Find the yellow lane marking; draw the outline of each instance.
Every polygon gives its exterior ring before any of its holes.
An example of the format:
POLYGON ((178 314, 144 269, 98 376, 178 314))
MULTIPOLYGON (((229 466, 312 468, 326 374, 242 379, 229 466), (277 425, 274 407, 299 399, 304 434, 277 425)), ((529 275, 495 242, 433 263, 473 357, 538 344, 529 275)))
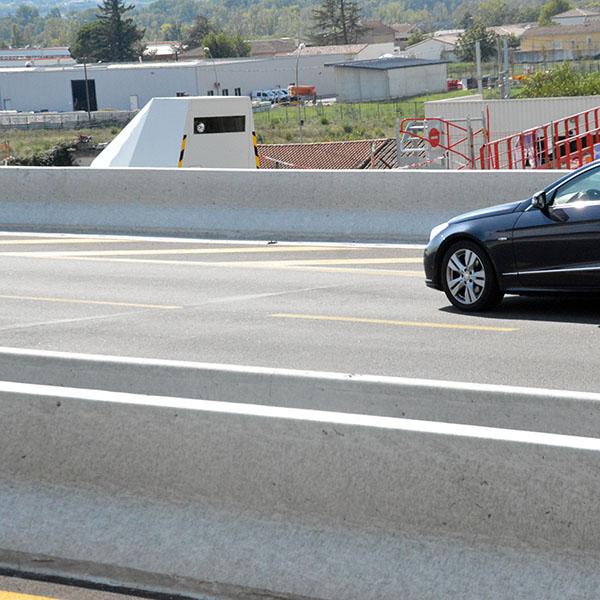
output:
POLYGON ((465 325, 445 323, 423 322, 404 321, 381 319, 362 318, 335 316, 307 315, 301 314, 275 313, 270 317, 279 318, 321 321, 331 321, 357 323, 411 327, 417 327, 437 329, 467 330, 478 331, 503 332, 513 332, 518 330, 517 328, 486 326, 465 325))
POLYGON ((260 247, 225 248, 182 248, 161 250, 157 249, 132 250, 80 251, 45 251, 23 252, 0 252, 0 255, 12 256, 45 257, 79 256, 84 257, 122 256, 155 255, 178 255, 211 254, 277 253, 332 252, 356 250, 360 248, 332 247, 296 247, 262 246, 260 247))
POLYGON ((7 240, 2 240, 0 237, 0 245, 43 245, 66 244, 99 244, 134 243, 140 243, 136 240, 101 239, 75 238, 43 238, 29 239, 7 240))
POLYGON ((218 262, 216 264, 224 266, 237 265, 242 264, 256 266, 256 265, 271 266, 309 266, 332 265, 366 265, 389 264, 422 264, 423 260, 419 258, 357 258, 355 259, 325 259, 303 260, 257 261, 218 262))
POLYGON ((38 596, 9 592, 4 591, 0 591, 0 600, 56 600, 50 597, 42 596, 38 596))
POLYGON ((50 297, 31 296, 9 295, 4 295, 0 294, 0 299, 6 299, 30 301, 51 302, 60 303, 81 304, 98 305, 113 306, 138 308, 159 309, 180 309, 180 306, 170 305, 147 304, 104 301, 100 301, 77 299, 58 298, 50 297))
MULTIPOLYGON (((423 279, 424 275, 423 271, 413 270, 381 269, 350 268, 346 268, 306 266, 303 267, 297 266, 295 267, 281 267, 282 270, 291 270, 310 271, 332 273, 348 273, 374 275, 392 276, 413 277, 423 279)), ((275 269, 278 267, 269 267, 275 269)))
POLYGON ((185 261, 150 259, 110 258, 104 258, 73 256, 51 256, 36 257, 46 260, 54 260, 96 262, 131 263, 165 265, 192 266, 231 268, 251 268, 255 269, 312 271, 334 273, 355 273, 373 275, 394 276, 423 277, 423 272, 415 270, 371 269, 359 268, 344 268, 309 266, 285 266, 287 261, 247 261, 235 262, 201 261, 185 261))

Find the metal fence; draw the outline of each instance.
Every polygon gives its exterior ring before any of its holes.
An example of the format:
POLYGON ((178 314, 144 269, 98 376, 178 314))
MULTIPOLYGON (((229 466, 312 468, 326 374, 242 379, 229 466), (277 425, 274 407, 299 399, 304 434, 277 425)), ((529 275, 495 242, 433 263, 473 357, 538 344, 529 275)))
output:
POLYGON ((121 124, 126 124, 136 115, 138 111, 97 111, 89 114, 85 112, 75 112, 53 113, 48 112, 38 113, 22 113, 0 112, 0 129, 74 129, 108 125, 112 123, 121 124))
POLYGON ((424 116, 424 101, 397 101, 396 102, 346 103, 326 103, 306 104, 299 106, 278 106, 267 112, 255 114, 254 118, 257 126, 268 124, 287 123, 293 124, 297 123, 300 117, 305 125, 312 123, 319 123, 324 125, 330 123, 351 123, 367 119, 393 119, 409 117, 418 118, 424 116))

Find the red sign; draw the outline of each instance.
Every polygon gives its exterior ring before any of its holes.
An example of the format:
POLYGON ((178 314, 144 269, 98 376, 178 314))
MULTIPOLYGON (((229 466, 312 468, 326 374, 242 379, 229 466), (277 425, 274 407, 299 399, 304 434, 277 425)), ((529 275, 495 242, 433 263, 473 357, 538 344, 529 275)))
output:
POLYGON ((429 131, 429 141, 432 148, 439 146, 441 140, 441 136, 440 131, 436 128, 431 128, 429 131))

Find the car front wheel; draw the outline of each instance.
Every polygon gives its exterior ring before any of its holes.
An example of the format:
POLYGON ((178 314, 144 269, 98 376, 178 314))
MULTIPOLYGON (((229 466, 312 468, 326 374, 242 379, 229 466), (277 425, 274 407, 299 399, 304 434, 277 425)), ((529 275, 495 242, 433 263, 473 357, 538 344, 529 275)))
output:
POLYGON ((445 253, 442 264, 442 277, 443 287, 447 297, 452 304, 463 311, 473 312, 486 310, 494 307, 502 300, 503 294, 499 289, 492 263, 479 245, 466 240, 453 244, 445 253))

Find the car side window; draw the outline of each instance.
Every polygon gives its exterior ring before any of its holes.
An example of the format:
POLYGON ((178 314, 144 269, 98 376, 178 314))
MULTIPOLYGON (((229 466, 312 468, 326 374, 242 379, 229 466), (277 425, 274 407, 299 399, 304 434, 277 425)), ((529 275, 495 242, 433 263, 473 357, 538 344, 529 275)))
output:
POLYGON ((559 187, 556 192, 554 197, 553 206, 561 206, 578 203, 596 203, 600 202, 600 168, 596 168, 581 175, 559 187))

